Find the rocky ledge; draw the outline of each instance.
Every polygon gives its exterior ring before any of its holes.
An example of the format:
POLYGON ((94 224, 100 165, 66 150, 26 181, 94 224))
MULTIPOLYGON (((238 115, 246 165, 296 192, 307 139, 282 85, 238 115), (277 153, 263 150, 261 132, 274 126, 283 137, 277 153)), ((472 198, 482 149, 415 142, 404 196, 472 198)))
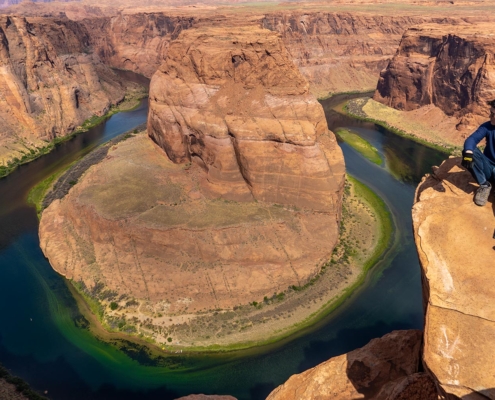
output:
MULTIPOLYGON (((267 30, 248 28, 216 28, 185 31, 170 47, 168 59, 151 81, 148 133, 155 142, 143 135, 130 138, 109 151, 105 160, 89 169, 63 199, 54 201, 43 213, 40 224, 41 247, 54 269, 74 282, 81 292, 104 301, 109 306, 107 324, 133 333, 138 325, 159 343, 181 345, 192 344, 177 340, 174 325, 205 317, 196 328, 189 326, 187 334, 202 338, 202 343, 218 343, 218 334, 224 328, 206 330, 215 317, 237 319, 231 342, 248 341, 252 320, 241 317, 238 307, 245 306, 256 311, 257 302, 281 301, 289 287, 300 287, 317 276, 330 257, 337 241, 344 181, 344 160, 334 135, 328 131, 322 108, 308 90, 308 84, 291 61, 279 36, 267 30)), ((260 328, 257 332, 260 341, 273 334, 260 328)))
POLYGON ((417 190, 413 212, 414 232, 422 269, 425 321, 423 364, 439 384, 443 392, 452 398, 480 399, 495 398, 495 370, 493 364, 495 357, 495 280, 493 256, 495 242, 494 237, 495 220, 494 216, 495 204, 493 195, 485 207, 478 207, 473 202, 473 196, 477 186, 469 173, 459 166, 459 158, 450 158, 422 181, 417 190))

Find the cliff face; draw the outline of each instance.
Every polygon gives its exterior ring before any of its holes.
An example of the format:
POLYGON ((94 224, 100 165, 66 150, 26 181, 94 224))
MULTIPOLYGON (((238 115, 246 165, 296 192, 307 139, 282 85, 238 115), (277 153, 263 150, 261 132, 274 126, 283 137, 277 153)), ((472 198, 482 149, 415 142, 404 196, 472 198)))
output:
POLYGON ((436 380, 444 393, 470 399, 495 398, 495 371, 493 367, 495 356, 495 307, 492 302, 495 297, 495 280, 493 270, 493 208, 494 200, 492 196, 485 207, 477 207, 473 202, 473 195, 477 186, 469 173, 460 167, 458 158, 451 158, 443 163, 431 176, 426 176, 418 187, 413 212, 414 232, 422 269, 423 292, 426 317, 424 339, 423 364, 436 380))
MULTIPOLYGON (((122 296, 119 311, 154 328, 157 342, 166 342, 167 326, 207 317, 209 325, 220 311, 244 306, 238 316, 257 312, 256 301, 281 301, 288 287, 303 285, 319 273, 323 264, 329 260, 337 240, 345 171, 342 153, 332 133, 328 131, 322 107, 308 91, 308 85, 290 59, 280 38, 274 32, 252 27, 191 29, 183 32, 170 47, 166 61, 151 81, 148 133, 158 145, 144 134, 125 141, 109 152, 108 158, 88 171, 62 200, 55 200, 43 213, 40 224, 40 245, 55 270, 93 292, 99 287, 122 296)), ((239 317, 245 327, 235 329, 230 342, 266 339, 273 331, 256 330, 256 339, 252 339, 249 320, 239 317)), ((217 333, 206 338, 197 333, 195 343, 218 343, 217 333)))
POLYGON ((212 196, 244 201, 256 200, 297 206, 339 215, 341 191, 343 183, 343 157, 334 139, 330 139, 322 107, 309 92, 307 83, 291 61, 279 37, 269 31, 253 27, 227 31, 222 28, 205 28, 186 31, 170 47, 167 60, 152 78, 148 124, 148 134, 164 149, 171 160, 178 163, 196 162, 206 170, 205 186, 212 196))
POLYGON ((410 16, 388 16, 353 13, 325 13, 321 12, 307 13, 268 13, 262 20, 263 26, 281 34, 291 56, 301 72, 310 83, 313 92, 318 95, 336 92, 370 89, 375 87, 378 74, 387 64, 389 59, 395 52, 401 37, 407 27, 425 22, 427 18, 410 16))
POLYGON ((494 47, 492 37, 495 32, 494 24, 479 24, 454 26, 444 25, 425 25, 409 29, 404 35, 397 52, 385 71, 381 73, 374 99, 392 107, 402 110, 411 110, 430 105, 434 105, 443 111, 446 115, 455 117, 457 121, 456 129, 462 134, 468 133, 487 119, 489 108, 486 102, 494 98, 495 84, 495 63, 493 55, 494 47))
POLYGON ((46 18, 28 18, 8 16, 0 18, 0 143, 2 160, 6 161, 15 154, 18 147, 24 149, 42 144, 41 139, 45 140, 64 135, 72 131, 85 120, 95 114, 103 114, 109 107, 122 99, 124 95, 124 90, 117 77, 108 67, 102 64, 98 57, 90 53, 88 32, 83 27, 71 21, 46 18))
POLYGON ((127 11, 113 17, 85 19, 83 22, 91 33, 91 40, 101 58, 111 65, 120 68, 130 69, 150 77, 158 68, 165 58, 170 41, 176 38, 181 31, 196 26, 222 26, 238 20, 240 26, 248 23, 280 33, 291 58, 302 74, 310 83, 311 92, 317 95, 325 95, 330 92, 371 89, 375 87, 378 75, 395 52, 404 31, 410 26, 430 21, 441 21, 445 23, 456 23, 460 18, 441 18, 410 16, 385 16, 368 13, 363 15, 343 12, 275 12, 262 15, 253 13, 241 14, 203 15, 184 13, 180 14, 155 12, 143 13, 127 11))

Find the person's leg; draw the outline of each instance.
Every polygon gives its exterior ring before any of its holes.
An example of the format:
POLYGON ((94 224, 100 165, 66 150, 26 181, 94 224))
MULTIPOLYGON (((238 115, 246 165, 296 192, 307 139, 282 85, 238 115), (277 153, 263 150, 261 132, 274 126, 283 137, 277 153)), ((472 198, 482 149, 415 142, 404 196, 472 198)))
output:
POLYGON ((477 148, 473 151, 473 167, 469 170, 475 179, 480 185, 484 184, 492 178, 494 173, 493 169, 495 165, 493 165, 487 157, 477 148))

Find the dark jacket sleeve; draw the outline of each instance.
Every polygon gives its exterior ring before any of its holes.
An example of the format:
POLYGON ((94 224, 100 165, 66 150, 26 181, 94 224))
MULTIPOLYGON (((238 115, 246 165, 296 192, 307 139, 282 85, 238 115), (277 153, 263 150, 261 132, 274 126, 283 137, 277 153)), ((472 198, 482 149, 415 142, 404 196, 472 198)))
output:
POLYGON ((469 150, 474 151, 474 150, 479 142, 486 136, 487 132, 488 132, 486 128, 483 123, 474 133, 473 133, 465 140, 464 145, 464 150, 469 150))

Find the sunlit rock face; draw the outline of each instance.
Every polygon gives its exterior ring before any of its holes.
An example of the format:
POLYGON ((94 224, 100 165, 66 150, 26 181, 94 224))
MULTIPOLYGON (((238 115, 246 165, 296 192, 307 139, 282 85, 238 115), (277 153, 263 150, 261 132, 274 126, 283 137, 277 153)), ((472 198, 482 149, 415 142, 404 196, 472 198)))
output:
POLYGON ((8 160, 9 156, 8 148, 14 149, 21 142, 30 147, 43 145, 40 139, 50 139, 68 134, 84 121, 96 114, 102 115, 114 104, 123 99, 125 91, 116 74, 94 54, 89 46, 88 32, 81 25, 66 19, 42 18, 28 18, 12 16, 0 16, 0 159, 8 160))
POLYGON ((457 398, 476 399, 495 398, 495 371, 493 367, 495 356, 495 281, 493 256, 494 250, 494 217, 493 208, 494 200, 492 196, 485 207, 477 207, 473 202, 473 195, 477 186, 469 173, 459 166, 460 158, 449 158, 432 175, 425 177, 417 189, 413 213, 414 233, 421 264, 425 313, 423 364, 438 383, 444 393, 457 398))
POLYGON ((466 135, 487 119, 489 108, 487 101, 495 98, 495 61, 493 56, 494 48, 493 37, 495 30, 493 23, 460 24, 459 25, 439 24, 425 24, 408 30, 404 35, 397 52, 386 69, 382 73, 373 99, 400 110, 411 110, 430 105, 436 106, 447 115, 456 117, 458 121, 456 129, 466 135))
POLYGON ((165 151, 170 159, 177 163, 195 162, 205 169, 204 187, 213 196, 232 200, 247 201, 253 200, 291 205, 338 215, 343 181, 343 157, 333 135, 329 133, 322 107, 309 92, 307 83, 290 59, 283 43, 277 34, 254 27, 245 27, 240 29, 205 28, 184 31, 178 39, 170 45, 167 59, 153 77, 151 82, 148 133, 165 151))

